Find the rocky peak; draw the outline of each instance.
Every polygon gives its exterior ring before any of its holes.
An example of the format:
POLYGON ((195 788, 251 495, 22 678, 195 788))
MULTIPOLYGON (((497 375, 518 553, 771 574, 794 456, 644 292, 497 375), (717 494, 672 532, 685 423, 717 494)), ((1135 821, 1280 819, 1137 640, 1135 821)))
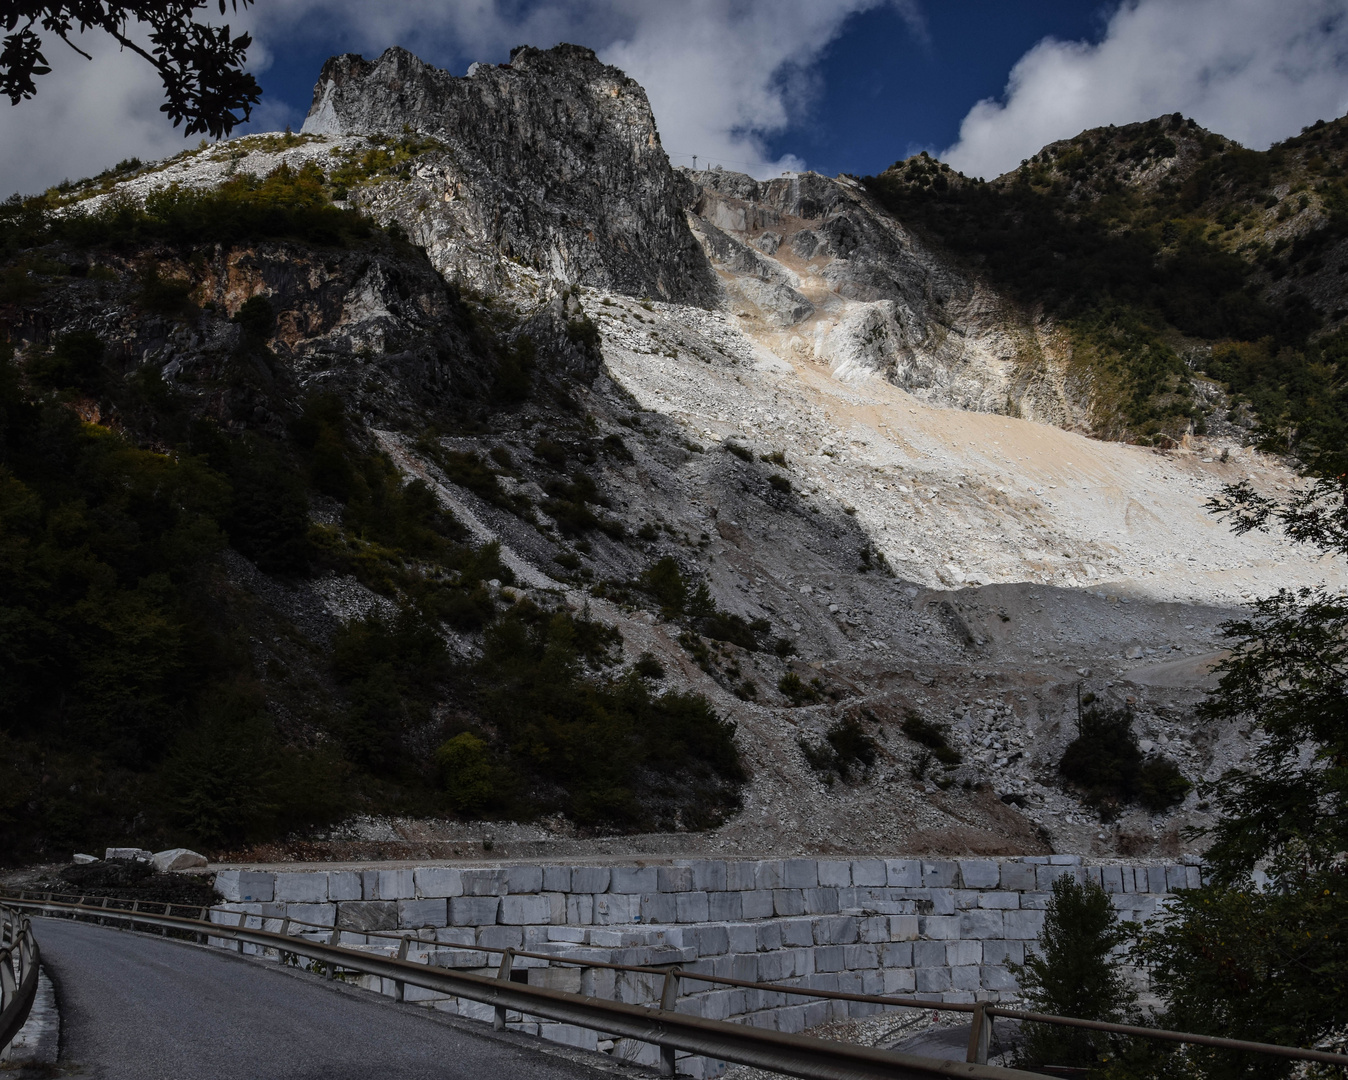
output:
POLYGON ((400 193, 413 199, 407 208, 380 204, 377 208, 407 219, 442 271, 475 281, 502 253, 552 278, 637 295, 708 305, 716 295, 713 276, 683 217, 676 179, 661 144, 645 91, 618 69, 601 63, 590 49, 561 44, 549 50, 519 47, 508 65, 474 64, 463 78, 429 66, 402 48, 391 48, 373 62, 351 54, 333 57, 324 65, 303 130, 307 134, 394 136, 410 131, 438 140, 444 152, 422 156, 400 193))

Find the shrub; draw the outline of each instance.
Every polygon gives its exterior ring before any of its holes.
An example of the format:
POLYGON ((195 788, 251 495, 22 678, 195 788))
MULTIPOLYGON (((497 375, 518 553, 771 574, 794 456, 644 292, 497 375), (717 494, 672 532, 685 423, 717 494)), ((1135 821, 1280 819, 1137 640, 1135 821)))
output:
POLYGON ((643 652, 633 666, 635 671, 641 676, 655 680, 660 680, 664 678, 666 673, 664 668, 653 654, 649 652, 643 652))
POLYGON ((738 443, 730 441, 726 441, 722 444, 726 451, 746 462, 752 462, 754 458, 753 452, 748 448, 738 443))
POLYGON ((778 680, 778 690, 791 701, 792 705, 799 706, 807 702, 813 703, 818 701, 820 697, 818 687, 812 684, 818 680, 813 680, 811 684, 806 684, 796 672, 788 671, 778 680))
POLYGON ((768 477, 768 484, 776 491, 783 494, 789 494, 792 489, 790 481, 785 477, 778 474, 773 474, 768 477))
POLYGON ((1144 760, 1131 726, 1131 713, 1127 708, 1111 709, 1089 704, 1078 716, 1078 736, 1068 745, 1059 764, 1060 773, 1083 791, 1086 801, 1107 817, 1114 815, 1122 803, 1140 802, 1153 813, 1159 813, 1183 800, 1191 786, 1173 762, 1158 754, 1144 760))
POLYGON ((802 738, 798 743, 810 767, 817 772, 825 773, 827 782, 832 783, 831 773, 835 773, 844 780, 850 779, 854 772, 865 773, 877 761, 878 743, 867 734, 855 718, 845 718, 832 726, 825 734, 825 743, 821 746, 813 746, 802 738))
POLYGON ((677 561, 673 557, 665 556, 644 571, 639 580, 639 586, 659 602, 667 618, 683 614, 688 598, 687 584, 677 561))
POLYGON ((470 815, 478 814, 499 800, 497 771, 491 762, 487 744, 471 732, 463 732, 441 744, 434 753, 450 803, 457 812, 470 815))
POLYGON ((906 709, 900 726, 905 736, 928 749, 935 758, 948 768, 957 765, 962 761, 962 755, 949 744, 948 732, 945 726, 926 719, 911 709, 906 709))

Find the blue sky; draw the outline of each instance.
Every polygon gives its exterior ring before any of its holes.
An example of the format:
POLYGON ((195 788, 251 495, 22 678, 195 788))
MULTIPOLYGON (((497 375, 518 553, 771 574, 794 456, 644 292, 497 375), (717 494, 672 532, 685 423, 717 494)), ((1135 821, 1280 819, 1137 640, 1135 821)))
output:
MULTIPOLYGON (((870 173, 923 148, 970 175, 997 176, 1049 142, 1101 124, 1126 123, 1178 111, 1255 149, 1348 109, 1348 0, 594 0, 259 0, 242 16, 229 16, 256 38, 249 58, 266 94, 248 130, 276 130, 301 123, 324 58, 348 50, 372 57, 395 43, 458 75, 474 60, 504 62, 514 44, 584 43, 646 87, 667 150, 675 163, 719 163, 763 176, 804 167, 828 173, 870 173)), ((48 47, 54 73, 43 77, 38 99, 0 110, 0 191, 39 191, 65 177, 88 176, 125 157, 158 158, 182 150, 183 140, 157 111, 163 95, 149 66, 93 33, 80 43, 95 59, 81 60, 58 42, 48 47)))

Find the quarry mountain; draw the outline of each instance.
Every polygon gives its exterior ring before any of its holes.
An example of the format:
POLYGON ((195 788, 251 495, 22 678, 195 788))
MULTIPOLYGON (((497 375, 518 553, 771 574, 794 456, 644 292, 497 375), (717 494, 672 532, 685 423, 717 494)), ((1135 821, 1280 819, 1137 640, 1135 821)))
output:
POLYGON ((871 178, 792 173, 770 179, 670 166, 643 88, 584 48, 565 44, 452 76, 400 49, 325 63, 302 131, 222 141, 149 165, 134 161, 1 208, 0 534, 6 569, 0 749, 1 858, 18 861, 108 845, 185 843, 241 858, 343 858, 636 853, 1180 856, 1196 849, 1188 828, 1211 821, 1200 785, 1250 755, 1251 730, 1196 719, 1228 621, 1254 596, 1322 583, 1343 587, 1343 567, 1267 535, 1236 535, 1206 504, 1237 480, 1274 495, 1346 464, 1348 124, 1323 122, 1265 152, 1248 151, 1178 115, 1081 133, 991 181, 964 177, 922 154, 871 178), (1124 717, 1123 783, 1108 791, 1073 778, 1069 745, 1108 718, 1124 717))

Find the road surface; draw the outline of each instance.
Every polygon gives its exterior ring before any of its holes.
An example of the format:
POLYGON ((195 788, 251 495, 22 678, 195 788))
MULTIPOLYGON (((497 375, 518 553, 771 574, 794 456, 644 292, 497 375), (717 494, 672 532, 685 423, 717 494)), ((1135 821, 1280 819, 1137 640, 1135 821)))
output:
POLYGON ((77 1074, 83 1080, 358 1080, 482 1080, 591 1080, 611 1076, 618 1066, 590 1065, 580 1053, 552 1047, 528 1036, 471 1029, 470 1023, 281 966, 147 935, 63 920, 41 919, 33 921, 44 965, 55 984, 61 1017, 61 1071, 77 1074))

